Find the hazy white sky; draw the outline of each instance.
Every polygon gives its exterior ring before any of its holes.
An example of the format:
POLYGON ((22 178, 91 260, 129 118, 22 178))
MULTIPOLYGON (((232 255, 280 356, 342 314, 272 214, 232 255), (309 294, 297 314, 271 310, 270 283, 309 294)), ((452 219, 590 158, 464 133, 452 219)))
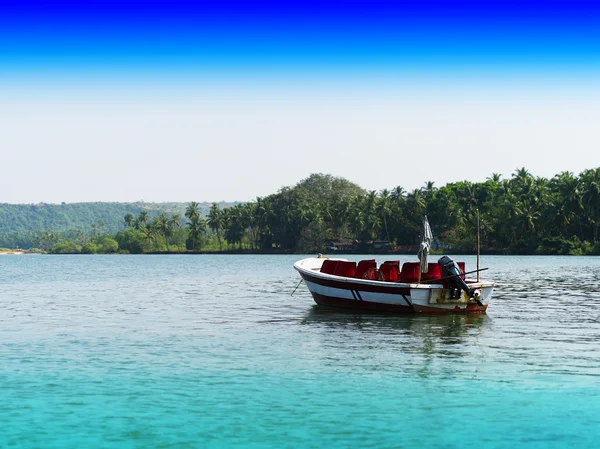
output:
POLYGON ((273 193, 318 171, 344 177, 372 191, 401 185, 409 191, 433 180, 437 186, 460 180, 482 181, 495 172, 507 177, 523 166, 538 176, 549 177, 566 170, 577 173, 599 165, 600 119, 600 9, 588 2, 566 1, 407 2, 367 1, 238 2, 105 0, 33 2, 23 0, 6 4, 0 15, 0 202, 18 202, 248 200, 273 193))
POLYGON ((412 81, 388 82, 378 83, 317 83, 296 81, 283 85, 261 83, 245 85, 186 83, 70 85, 66 83, 44 84, 0 82, 0 202, 17 203, 103 201, 244 201, 267 195, 317 172, 344 177, 371 191, 400 185, 409 191, 432 179, 437 187, 458 180, 482 181, 495 171, 508 178, 517 168, 525 167, 536 176, 550 177, 564 170, 577 172, 600 165, 600 89, 590 80, 581 83, 549 82, 540 87, 533 80, 519 85, 490 82, 473 85, 467 82, 442 85, 412 81))

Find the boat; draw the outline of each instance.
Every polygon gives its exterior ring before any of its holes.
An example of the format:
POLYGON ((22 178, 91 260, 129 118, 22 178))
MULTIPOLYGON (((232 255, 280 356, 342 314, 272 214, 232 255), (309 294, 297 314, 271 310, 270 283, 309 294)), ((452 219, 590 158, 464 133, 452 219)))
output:
POLYGON ((375 259, 352 261, 342 258, 331 258, 320 255, 295 262, 294 267, 299 273, 316 303, 323 306, 402 313, 425 313, 434 314, 457 313, 482 313, 486 311, 495 285, 494 281, 480 281, 479 256, 476 270, 467 273, 464 262, 456 262, 448 256, 444 256, 434 263, 427 262, 428 247, 433 239, 426 216, 424 223, 424 237, 420 248, 417 262, 406 261, 400 266, 400 260, 385 261, 378 265, 375 259), (465 276, 470 273, 477 273, 477 279, 470 279, 465 276))

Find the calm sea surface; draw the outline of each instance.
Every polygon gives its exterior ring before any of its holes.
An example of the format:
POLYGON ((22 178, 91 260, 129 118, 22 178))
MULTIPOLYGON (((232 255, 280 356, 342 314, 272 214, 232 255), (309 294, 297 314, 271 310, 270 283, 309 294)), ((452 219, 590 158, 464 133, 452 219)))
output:
MULTIPOLYGON (((500 282, 486 315, 437 317, 339 313, 317 307, 303 285, 290 297, 299 279, 291 264, 300 256, 0 256, 0 447, 39 448, 591 448, 600 446, 600 257, 483 257, 482 265, 491 267, 482 277, 500 282)), ((465 257, 467 268, 474 268, 474 257, 465 257)))

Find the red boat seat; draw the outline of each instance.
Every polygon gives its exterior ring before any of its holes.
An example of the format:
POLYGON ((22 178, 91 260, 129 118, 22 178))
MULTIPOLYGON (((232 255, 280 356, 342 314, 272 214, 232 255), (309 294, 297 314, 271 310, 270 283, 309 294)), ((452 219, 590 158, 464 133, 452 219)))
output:
POLYGON ((419 262, 406 262, 402 265, 402 269, 400 275, 400 281, 406 283, 410 283, 417 282, 419 278, 419 274, 420 264, 419 262))
POLYGON ((335 272, 335 270, 339 261, 335 260, 331 260, 327 259, 323 263, 321 267, 320 272, 333 275, 335 272))
POLYGON ((421 280, 427 280, 427 281, 431 280, 440 279, 442 276, 442 266, 437 263, 428 263, 428 272, 426 273, 422 273, 421 276, 421 280))
POLYGON ((338 263, 333 274, 338 276, 349 277, 351 278, 354 277, 356 270, 356 262, 344 261, 338 261, 338 263))
POLYGON ((395 261, 385 261, 380 265, 379 270, 382 276, 383 276, 383 280, 391 282, 398 282, 400 274, 400 269, 399 260, 395 261))
POLYGON ((371 259, 369 260, 362 260, 358 263, 354 277, 357 278, 375 280, 375 272, 377 265, 375 259, 371 259))
MULTIPOLYGON (((400 282, 411 283, 418 282, 419 278, 420 262, 407 262, 402 265, 402 270, 400 274, 400 282)), ((428 263, 428 273, 421 273, 421 281, 429 281, 442 278, 442 266, 437 263, 428 263)), ((462 271, 465 272, 465 262, 457 262, 457 264, 462 271)), ((466 276, 460 276, 464 279, 466 276)))

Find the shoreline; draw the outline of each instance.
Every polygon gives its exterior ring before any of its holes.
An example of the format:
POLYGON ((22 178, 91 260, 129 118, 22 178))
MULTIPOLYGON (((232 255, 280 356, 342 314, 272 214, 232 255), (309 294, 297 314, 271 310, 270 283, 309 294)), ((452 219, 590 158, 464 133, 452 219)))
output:
MULTIPOLYGON (((366 255, 373 256, 404 256, 414 253, 410 251, 404 252, 360 252, 338 251, 330 253, 316 251, 312 252, 275 251, 253 250, 241 250, 219 251, 205 250, 207 251, 180 251, 158 252, 134 253, 125 253, 121 252, 111 253, 95 253, 91 254, 78 252, 66 253, 31 252, 25 251, 6 251, 0 252, 0 256, 5 255, 111 255, 117 256, 128 255, 134 255, 138 256, 151 255, 257 255, 298 255, 321 254, 326 257, 366 255)), ((515 254, 496 252, 481 252, 481 256, 552 256, 550 257, 561 256, 580 257, 584 256, 591 257, 595 255, 583 255, 547 254, 515 254)), ((466 256, 476 256, 475 252, 462 252, 433 253, 429 255, 432 257, 441 256, 447 254, 466 256)), ((415 250, 414 254, 417 254, 415 250)))

